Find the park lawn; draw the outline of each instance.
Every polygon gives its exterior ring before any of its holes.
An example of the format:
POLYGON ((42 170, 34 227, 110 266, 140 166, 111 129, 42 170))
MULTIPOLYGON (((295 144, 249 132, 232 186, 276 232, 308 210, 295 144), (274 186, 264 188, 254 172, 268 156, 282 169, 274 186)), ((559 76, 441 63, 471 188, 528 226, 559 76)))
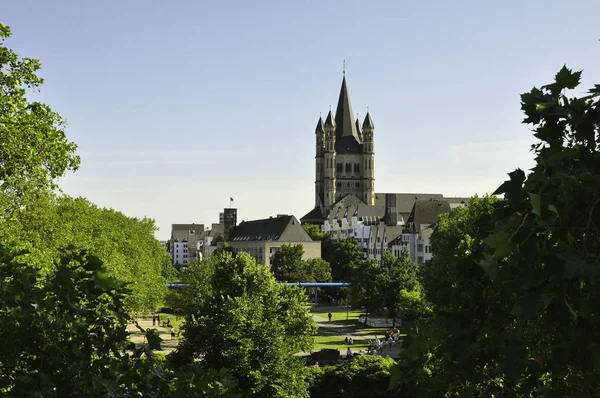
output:
POLYGON ((345 351, 349 346, 353 351, 362 350, 366 350, 368 347, 367 340, 355 340, 354 344, 350 345, 346 344, 343 338, 336 336, 322 336, 318 335, 314 337, 315 344, 312 351, 318 351, 324 348, 336 349, 345 351))
MULTIPOLYGON (((340 309, 340 311, 332 311, 332 321, 343 323, 349 322, 353 324, 357 322, 359 315, 365 311, 357 310, 351 310, 347 312, 343 309, 340 309)), ((325 321, 329 320, 328 319, 328 312, 315 312, 314 315, 320 318, 325 321)))
POLYGON ((174 328, 176 332, 179 332, 184 322, 184 318, 180 316, 178 320, 175 315, 169 314, 160 314, 161 320, 161 327, 163 322, 167 322, 169 319, 171 322, 171 324, 174 328))

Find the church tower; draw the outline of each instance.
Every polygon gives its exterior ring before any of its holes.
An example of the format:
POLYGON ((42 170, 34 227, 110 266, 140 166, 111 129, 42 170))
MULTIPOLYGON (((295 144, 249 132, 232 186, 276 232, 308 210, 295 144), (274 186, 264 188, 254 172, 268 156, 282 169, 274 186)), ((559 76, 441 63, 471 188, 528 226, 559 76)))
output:
POLYGON ((315 208, 320 208, 322 214, 327 214, 334 204, 347 195, 352 194, 369 206, 374 204, 374 127, 369 111, 361 126, 358 116, 353 113, 345 74, 344 74, 335 115, 330 110, 324 123, 320 117, 315 131, 316 137, 315 176, 315 208))
POLYGON ((325 208, 331 208, 335 202, 336 194, 336 175, 335 171, 336 157, 335 144, 336 146, 336 123, 331 110, 330 110, 325 122, 325 148, 324 157, 325 165, 324 188, 324 201, 323 203, 325 208))
POLYGON ((363 136, 363 149, 364 171, 364 178, 363 182, 364 188, 362 200, 367 204, 374 205, 375 195, 375 189, 374 184, 375 180, 374 175, 374 125, 368 110, 362 126, 363 136))

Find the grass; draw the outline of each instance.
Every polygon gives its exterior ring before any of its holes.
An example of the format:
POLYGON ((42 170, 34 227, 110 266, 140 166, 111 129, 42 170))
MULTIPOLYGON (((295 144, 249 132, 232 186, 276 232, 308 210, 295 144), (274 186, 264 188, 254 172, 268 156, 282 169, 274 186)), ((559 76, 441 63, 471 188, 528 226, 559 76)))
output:
POLYGON ((169 320, 171 321, 171 325, 174 327, 176 332, 179 332, 184 321, 183 317, 178 318, 174 315, 170 314, 165 314, 161 313, 160 315, 161 319, 160 326, 162 326, 163 322, 167 322, 169 320))
MULTIPOLYGON (((336 312, 332 312, 332 321, 352 325, 356 323, 360 314, 364 311, 354 310, 347 311, 349 312, 344 311, 336 312)), ((328 319, 328 313, 324 312, 318 312, 313 314, 325 321, 329 320, 328 319)))
POLYGON ((345 343, 344 338, 336 336, 324 336, 318 335, 314 337, 315 343, 313 351, 318 351, 324 348, 328 348, 341 350, 345 351, 349 346, 353 351, 360 350, 366 350, 368 346, 367 339, 363 340, 355 340, 353 345, 349 345, 345 343))

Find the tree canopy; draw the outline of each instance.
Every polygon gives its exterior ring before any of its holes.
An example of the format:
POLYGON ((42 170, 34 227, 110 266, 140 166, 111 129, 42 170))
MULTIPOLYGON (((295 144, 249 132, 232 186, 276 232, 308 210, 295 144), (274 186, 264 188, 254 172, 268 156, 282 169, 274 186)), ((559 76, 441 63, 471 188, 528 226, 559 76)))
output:
POLYGON ((528 175, 518 169, 508 174, 510 179, 502 184, 494 194, 504 194, 504 200, 495 203, 489 198, 476 201, 466 209, 450 215, 437 227, 432 238, 435 258, 426 269, 423 281, 434 310, 432 324, 407 342, 404 358, 396 375, 402 388, 421 396, 441 395, 474 396, 598 396, 600 389, 597 373, 600 366, 599 305, 600 227, 600 154, 598 150, 600 115, 600 85, 596 85, 583 97, 570 97, 567 92, 579 86, 581 73, 563 67, 556 75, 553 83, 532 90, 521 96, 521 107, 539 142, 531 147, 537 163, 528 175))
POLYGON ((292 354, 311 348, 316 327, 305 306, 306 296, 302 289, 277 283, 270 271, 255 262, 246 252, 234 256, 225 252, 213 256, 201 265, 205 270, 195 273, 198 290, 188 290, 190 295, 183 329, 185 338, 177 351, 176 357, 179 363, 192 363, 196 359, 211 369, 229 368, 237 383, 237 391, 245 396, 274 397, 285 395, 301 397, 308 396, 302 362, 292 354), (201 298, 197 298, 200 291, 201 298))

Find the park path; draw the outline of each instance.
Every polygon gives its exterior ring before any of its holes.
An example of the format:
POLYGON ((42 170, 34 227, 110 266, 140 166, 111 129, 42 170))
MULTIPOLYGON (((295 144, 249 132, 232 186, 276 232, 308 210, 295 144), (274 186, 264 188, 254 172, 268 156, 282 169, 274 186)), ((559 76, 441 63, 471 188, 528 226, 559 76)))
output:
MULTIPOLYGON (((330 321, 326 318, 329 311, 336 312, 340 312, 340 307, 331 307, 320 307, 313 309, 311 313, 315 322, 319 328, 319 335, 332 336, 338 337, 344 339, 345 337, 352 338, 355 343, 362 343, 367 344, 369 339, 374 343, 375 338, 384 339, 384 327, 379 334, 373 334, 373 328, 363 328, 355 323, 351 325, 334 321, 330 321)), ((395 358, 399 357, 401 342, 396 346, 392 346, 391 350, 386 343, 382 356, 395 358)), ((349 346, 354 353, 366 353, 365 349, 359 350, 354 350, 350 344, 349 346)), ((339 350, 341 354, 345 356, 348 345, 344 348, 339 350)))
MULTIPOLYGON (((161 350, 154 350, 155 353, 168 354, 177 348, 179 341, 177 337, 171 338, 170 329, 168 328, 157 325, 153 326, 151 318, 137 318, 136 320, 139 326, 145 329, 156 329, 158 334, 162 339, 161 346, 161 350)), ((129 328, 130 335, 129 339, 136 344, 137 347, 145 343, 145 336, 133 325, 129 325, 128 330, 129 328)))

